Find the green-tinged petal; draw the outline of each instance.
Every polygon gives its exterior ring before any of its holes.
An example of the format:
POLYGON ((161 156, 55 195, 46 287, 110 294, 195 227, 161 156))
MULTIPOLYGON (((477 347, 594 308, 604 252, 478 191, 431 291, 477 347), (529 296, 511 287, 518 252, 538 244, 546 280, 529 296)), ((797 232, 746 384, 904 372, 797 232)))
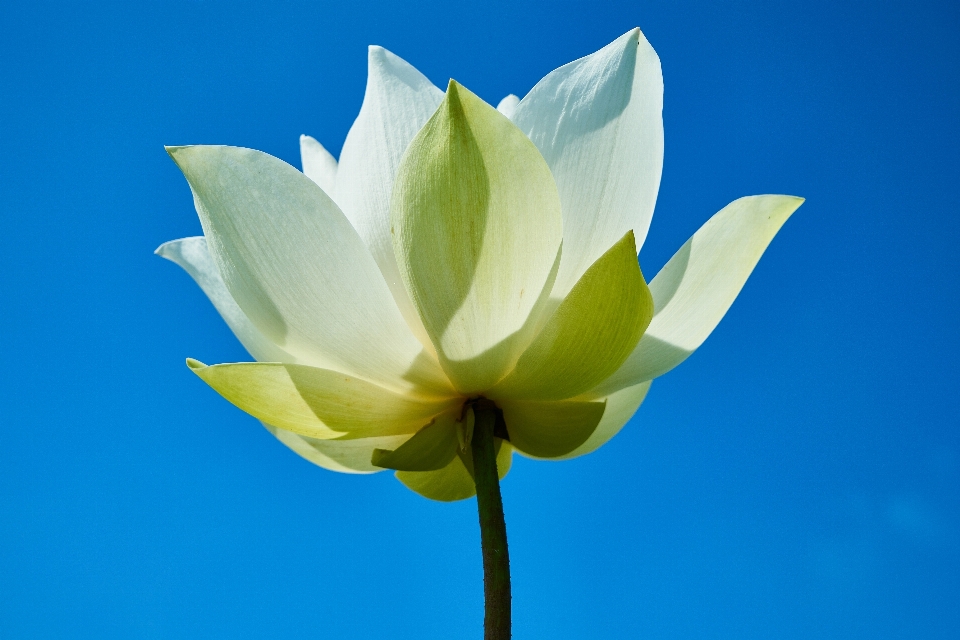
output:
POLYGON ((768 245, 784 223, 803 202, 802 198, 778 195, 761 195, 741 198, 733 202, 716 214, 695 233, 668 262, 650 284, 655 311, 649 327, 634 351, 615 374, 596 389, 595 394, 601 395, 660 376, 679 364, 700 346, 718 324, 737 296, 768 245))
POLYGON ((393 450, 378 448, 372 452, 371 463, 377 467, 408 471, 432 471, 444 468, 456 455, 459 444, 457 432, 460 409, 436 417, 432 422, 421 429, 401 446, 393 450))
MULTIPOLYGON (((395 475, 400 482, 413 491, 429 499, 445 502, 461 500, 473 497, 476 491, 472 474, 467 465, 470 463, 470 449, 455 456, 444 468, 434 471, 419 472, 397 471, 395 475)), ((508 443, 496 438, 498 474, 501 480, 506 476, 512 465, 513 447, 508 443)))
POLYGON ((187 360, 188 366, 202 379, 231 403, 264 422, 303 435, 322 439, 339 438, 360 438, 412 434, 438 414, 455 406, 458 400, 428 401, 398 394, 366 381, 337 372, 308 366, 267 363, 242 363, 207 366, 195 360, 187 360))
POLYGON ((296 358, 275 344, 258 329, 238 305, 224 284, 217 268, 209 254, 205 237, 200 236, 171 241, 160 246, 154 253, 177 264, 185 270, 203 290, 233 332, 254 359, 263 362, 297 363, 296 358))
POLYGON ((391 234, 390 199, 401 158, 414 137, 436 110, 443 98, 443 92, 406 61, 379 46, 370 46, 368 50, 368 75, 364 98, 359 114, 347 135, 340 158, 336 191, 331 194, 364 242, 380 269, 403 316, 419 340, 432 351, 433 347, 411 302, 399 274, 391 234))
POLYGON ((437 350, 442 365, 457 389, 465 394, 485 391, 503 376, 529 340, 528 321, 550 279, 558 257, 562 231, 558 196, 548 167, 532 143, 507 118, 452 80, 443 103, 410 145, 400 167, 392 202, 394 245, 403 281, 437 350))
POLYGON ((377 266, 358 235, 336 205, 321 188, 295 168, 267 154, 248 149, 215 146, 169 147, 168 151, 189 181, 211 256, 228 290, 244 313, 265 337, 302 362, 355 375, 401 392, 419 388, 425 394, 444 394, 451 389, 438 363, 429 355, 407 326, 377 266))
POLYGON ((475 495, 476 491, 473 479, 458 455, 454 457, 444 468, 438 470, 421 472, 411 471, 397 471, 395 475, 398 480, 411 490, 429 499, 445 502, 449 502, 466 499, 475 495))
POLYGON ((536 458, 555 458, 567 455, 585 443, 598 426, 604 413, 605 402, 590 402, 568 401, 544 402, 508 400, 498 402, 504 416, 511 444, 524 454, 536 458))
POLYGON ((659 57, 638 29, 634 29, 599 51, 561 67, 544 77, 520 102, 511 118, 538 147, 554 175, 563 208, 564 254, 552 297, 561 298, 573 287, 583 272, 630 228, 634 230, 638 248, 643 244, 651 220, 660 182, 663 154, 662 96, 663 86, 659 57))
POLYGON ((498 400, 504 398, 550 400, 560 400, 578 395, 594 387, 615 372, 635 347, 653 315, 653 300, 638 266, 633 235, 631 230, 593 264, 561 303, 532 343, 520 358, 512 372, 488 393, 489 397, 498 400))
POLYGON ((384 470, 371 464, 372 451, 378 448, 398 448, 411 436, 407 435, 335 440, 318 439, 301 435, 263 423, 265 428, 269 431, 281 442, 297 454, 312 463, 329 470, 343 473, 366 474, 375 473, 384 470))
POLYGON ((497 452, 498 479, 502 480, 509 472, 512 466, 512 460, 514 448, 510 443, 496 438, 495 443, 499 445, 497 452))
POLYGON ((334 197, 338 165, 337 161, 316 139, 306 135, 300 135, 301 162, 303 173, 321 187, 326 194, 332 198, 334 197))
POLYGON ((622 389, 607 396, 596 399, 607 404, 602 418, 594 431, 585 442, 572 451, 560 457, 559 459, 570 459, 593 452, 615 436, 626 424, 636 412, 648 393, 652 381, 647 381, 635 386, 622 389))

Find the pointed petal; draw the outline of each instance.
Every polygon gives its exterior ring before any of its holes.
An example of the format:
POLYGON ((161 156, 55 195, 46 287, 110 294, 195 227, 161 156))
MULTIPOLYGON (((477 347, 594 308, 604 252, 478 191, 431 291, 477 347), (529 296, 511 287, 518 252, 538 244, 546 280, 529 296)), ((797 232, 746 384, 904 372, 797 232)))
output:
POLYGON ((505 117, 512 119, 520 100, 515 94, 509 94, 501 100, 496 109, 501 112, 505 117))
POLYGON ((571 452, 559 457, 559 459, 570 459, 593 452, 614 437, 626 424, 636 412, 648 393, 652 381, 647 381, 635 386, 622 389, 607 396, 596 399, 606 403, 604 414, 596 428, 587 440, 571 452))
MULTIPOLYGON (((464 463, 465 459, 469 461, 469 450, 464 454, 457 455, 441 470, 421 472, 397 471, 395 475, 399 481, 411 490, 429 499, 445 502, 467 499, 475 495, 476 491, 472 473, 464 463)), ((512 465, 513 446, 497 438, 496 443, 498 448, 497 457, 498 474, 501 480, 506 476, 512 465)))
POLYGON ((717 325, 734 301, 766 248, 783 224, 802 203, 804 199, 791 196, 766 195, 740 198, 716 214, 695 233, 668 262, 650 284, 655 310, 653 320, 636 348, 616 373, 598 387, 596 393, 606 393, 658 377, 679 364, 701 345, 717 325))
POLYGON ((263 423, 264 427, 269 431, 281 442, 297 454, 316 465, 335 472, 360 474, 368 474, 383 471, 380 467, 373 466, 370 461, 372 453, 376 448, 397 448, 410 437, 409 435, 374 437, 370 438, 326 440, 304 436, 263 423))
POLYGON ((567 455, 585 443, 597 427, 604 413, 604 402, 582 402, 574 401, 542 402, 518 400, 497 401, 504 416, 511 444, 526 456, 538 458, 555 458, 567 455))
POLYGON ((187 362, 192 371, 234 405, 266 423, 298 434, 321 439, 342 438, 346 439, 413 434, 438 414, 453 408, 459 400, 433 401, 422 400, 398 394, 363 380, 340 373, 308 366, 267 363, 242 363, 208 366, 189 358, 187 362))
POLYGON ((578 395, 594 387, 615 372, 635 347, 653 315, 653 300, 641 273, 634 250, 633 231, 629 232, 594 263, 558 307, 529 347, 520 358, 512 372, 487 394, 492 399, 512 398, 517 399, 560 400, 578 395))
POLYGON ((154 253, 177 264, 185 270, 203 290, 235 335, 255 360, 266 362, 296 363, 296 358, 277 346, 259 331, 237 304, 225 286, 215 265, 208 252, 205 238, 201 236, 180 239, 164 243, 154 253))
POLYGON ((432 471, 441 469, 448 465, 456 455, 459 444, 457 433, 457 419, 460 414, 460 409, 436 417, 432 422, 421 429, 401 446, 392 450, 377 448, 372 452, 371 463, 377 467, 408 471, 432 471))
POLYGON ((435 361, 422 354, 423 349, 404 322, 377 267, 359 237, 330 198, 318 186, 293 167, 259 151, 230 147, 199 146, 168 149, 190 183, 210 253, 232 297, 261 333, 300 361, 356 375, 402 391, 421 385, 428 393, 444 393, 449 387, 435 361))
POLYGON ((639 249, 645 239, 653 212, 660 181, 663 151, 662 100, 662 78, 659 57, 637 28, 597 52, 563 66, 544 77, 519 104, 512 119, 539 148, 554 175, 563 207, 564 254, 553 297, 562 298, 596 259, 629 229, 634 231, 639 249))
POLYGON ((548 168, 534 146, 508 119, 452 80, 443 103, 411 145, 400 168, 393 198, 394 245, 403 280, 435 346, 442 366, 457 389, 466 395, 488 389, 503 376, 525 346, 523 329, 538 301, 558 256, 562 229, 556 190, 548 168))
POLYGON ((401 313, 419 340, 431 350, 432 345, 408 296, 399 275, 390 232, 390 200, 394 182, 402 155, 417 133, 435 111, 444 94, 410 64, 379 46, 370 46, 368 54, 368 79, 363 103, 358 118, 348 133, 341 155, 334 198, 365 243, 381 271, 401 313))
POLYGON ((332 198, 335 191, 336 179, 338 164, 335 158, 315 139, 306 135, 300 135, 301 160, 303 173, 321 187, 326 194, 332 198))

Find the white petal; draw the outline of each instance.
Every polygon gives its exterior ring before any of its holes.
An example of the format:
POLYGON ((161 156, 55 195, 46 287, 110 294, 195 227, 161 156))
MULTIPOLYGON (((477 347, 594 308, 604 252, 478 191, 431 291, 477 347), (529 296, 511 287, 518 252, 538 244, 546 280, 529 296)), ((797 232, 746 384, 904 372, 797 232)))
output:
POLYGON ((315 139, 306 135, 300 135, 301 160, 303 173, 321 187, 331 198, 335 192, 336 178, 338 169, 337 160, 315 139))
POLYGON ((639 249, 645 239, 653 212, 660 181, 663 154, 662 79, 659 58, 638 29, 634 29, 601 50, 557 69, 542 79, 518 105, 512 119, 538 147, 551 169, 560 194, 564 226, 563 257, 552 297, 562 299, 591 264, 629 230, 633 229, 639 249))
POLYGON ((262 334, 239 307, 224 284, 217 268, 209 254, 205 238, 201 236, 180 239, 164 243, 154 253, 181 266, 195 281, 209 298, 235 335, 256 361, 267 362, 297 363, 297 359, 279 347, 262 334))
POLYGON ((590 399, 606 402, 605 411, 597 427, 586 441, 576 449, 559 459, 568 459, 578 457, 594 451, 606 443, 619 432, 636 412, 648 393, 652 381, 647 381, 635 386, 622 389, 607 396, 603 396, 590 399))
POLYGON ((513 116, 520 101, 519 97, 513 94, 509 94, 501 100, 496 109, 501 112, 505 116, 512 119, 513 116))
POLYGON ((370 46, 368 57, 368 79, 363 103, 358 118, 348 133, 341 155, 334 198, 366 245, 380 269, 404 318, 423 345, 432 351, 432 345, 401 281, 394 253, 390 230, 390 200, 394 182, 402 155, 416 134, 435 111, 443 98, 443 92, 405 61, 381 47, 370 46))
POLYGON ((654 299, 655 314, 647 330, 634 351, 616 373, 598 387, 596 393, 609 392, 658 377, 679 364, 701 345, 721 320, 737 296, 768 245, 783 224, 802 203, 804 199, 791 196, 765 195, 738 199, 717 213, 695 233, 667 263, 649 285, 654 299))
POLYGON ((305 459, 323 468, 336 472, 360 474, 380 472, 382 468, 373 466, 370 462, 373 450, 379 448, 393 449, 398 447, 411 437, 408 435, 388 436, 346 440, 327 440, 312 438, 281 429, 262 423, 278 440, 305 459))
POLYGON ((357 234, 334 203, 317 185, 288 164, 259 151, 230 147, 200 146, 168 149, 191 185, 210 253, 232 297, 261 333, 300 361, 354 375, 400 391, 420 389, 429 394, 448 394, 449 387, 436 361, 426 354, 403 320, 374 261, 357 234))

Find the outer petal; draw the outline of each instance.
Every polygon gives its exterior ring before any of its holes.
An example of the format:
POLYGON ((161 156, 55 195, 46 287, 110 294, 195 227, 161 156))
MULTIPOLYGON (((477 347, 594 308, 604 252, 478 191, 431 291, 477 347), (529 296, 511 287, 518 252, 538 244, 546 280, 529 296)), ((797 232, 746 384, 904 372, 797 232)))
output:
POLYGON ((303 173, 317 184, 330 197, 334 197, 338 165, 336 159, 315 139, 306 135, 300 135, 301 160, 303 173))
POLYGON ((457 419, 461 413, 458 409, 436 417, 433 422, 425 426, 399 447, 395 447, 391 450, 378 448, 372 452, 371 463, 378 467, 409 471, 432 471, 442 469, 448 465, 457 454, 459 443, 457 431, 457 419))
POLYGON ((274 427, 264 423, 264 427, 280 440, 285 445, 305 459, 323 468, 333 471, 345 473, 376 473, 384 469, 372 465, 370 461, 373 450, 380 448, 397 448, 410 438, 410 435, 374 437, 370 438, 329 440, 312 438, 274 427))
POLYGON ((606 406, 603 416, 596 428, 586 441, 571 452, 559 457, 559 459, 568 459, 591 453, 603 445, 617 434, 636 412, 648 393, 652 381, 647 381, 633 387, 629 387, 598 399, 606 402, 606 406))
POLYGON ((703 343, 728 310, 768 245, 784 223, 804 200, 793 196, 766 195, 746 197, 736 200, 716 214, 695 233, 668 262, 650 284, 655 306, 655 315, 643 337, 633 352, 616 373, 598 387, 596 394, 604 394, 660 376, 679 364, 703 343))
MULTIPOLYGON (((417 472, 399 471, 395 474, 398 480, 411 490, 427 498, 439 501, 448 502, 466 499, 475 495, 476 491, 470 464, 470 450, 453 457, 447 466, 437 471, 417 472)), ((499 448, 497 455, 498 472, 501 480, 506 476, 512 465, 513 447, 497 438, 496 443, 499 448)))
POLYGON ((497 402, 504 416, 511 444, 524 454, 538 458, 555 458, 569 454, 585 443, 597 427, 604 413, 604 402, 579 402, 573 401, 551 402, 517 401, 511 400, 497 402))
POLYGON ((496 401, 502 398, 550 400, 560 400, 578 395, 594 387, 615 372, 635 347, 653 315, 653 300, 640 271, 634 250, 635 245, 632 230, 593 264, 559 306, 529 347, 520 358, 512 372, 487 394, 496 401))
POLYGON ((370 46, 368 56, 368 79, 363 103, 358 118, 348 133, 341 155, 334 198, 368 247, 381 271, 400 310, 410 327, 426 347, 433 349, 400 278, 390 232, 390 200, 394 182, 403 153, 443 99, 443 93, 410 64, 380 46, 370 46))
POLYGON ((562 231, 557 194, 550 172, 536 148, 508 119, 452 80, 442 105, 411 144, 400 169, 393 198, 394 246, 404 282, 435 346, 445 371, 458 390, 465 394, 485 391, 504 375, 526 345, 524 327, 538 302, 556 262, 562 231))
POLYGON ((563 207, 564 255, 552 297, 562 298, 591 264, 629 229, 633 229, 639 248, 645 239, 653 212, 660 181, 663 151, 662 100, 662 78, 659 58, 637 28, 597 52, 561 67, 543 78, 519 104, 512 118, 539 148, 554 175, 563 207))
POLYGON ((268 339, 302 361, 356 375, 402 391, 421 385, 425 393, 445 393, 449 387, 435 361, 425 354, 401 316, 374 261, 353 228, 322 189, 294 168, 262 152, 239 148, 199 146, 168 149, 190 183, 210 253, 230 293, 247 316, 268 339))
POLYGON ((255 360, 266 362, 296 363, 297 359, 279 347, 261 333, 240 308, 224 284, 217 268, 209 254, 205 238, 201 236, 171 241, 160 246, 155 253, 181 266, 196 282, 206 294, 236 336, 255 360))
POLYGON ((298 434, 321 439, 344 438, 363 438, 413 434, 439 414, 454 407, 460 400, 428 401, 400 395, 366 381, 337 372, 308 366, 267 363, 243 363, 208 366, 189 358, 187 364, 196 374, 231 403, 266 423, 298 434))

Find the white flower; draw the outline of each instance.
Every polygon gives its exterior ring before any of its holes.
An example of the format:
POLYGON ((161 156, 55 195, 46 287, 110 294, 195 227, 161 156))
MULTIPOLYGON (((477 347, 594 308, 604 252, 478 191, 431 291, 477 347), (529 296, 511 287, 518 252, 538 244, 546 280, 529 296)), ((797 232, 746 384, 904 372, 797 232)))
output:
POLYGON ((485 396, 502 410, 509 440, 498 439, 500 475, 507 473, 513 449, 536 458, 570 458, 594 451, 614 436, 637 410, 653 380, 679 364, 704 341, 728 309, 771 239, 803 199, 772 195, 741 198, 717 213, 682 247, 647 287, 635 259, 651 221, 663 165, 662 82, 659 58, 637 28, 597 52, 549 73, 522 101, 508 95, 495 110, 452 80, 445 94, 403 60, 381 48, 370 47, 368 84, 360 115, 347 136, 339 163, 313 138, 301 137, 303 173, 267 154, 235 147, 193 146, 168 149, 191 186, 205 236, 166 242, 156 253, 180 264, 200 285, 256 362, 207 366, 189 359, 192 370, 232 403, 260 419, 277 438, 306 459, 331 470, 360 474, 392 467, 405 486, 438 501, 464 499, 475 493, 468 447, 472 415, 466 400, 485 396))

